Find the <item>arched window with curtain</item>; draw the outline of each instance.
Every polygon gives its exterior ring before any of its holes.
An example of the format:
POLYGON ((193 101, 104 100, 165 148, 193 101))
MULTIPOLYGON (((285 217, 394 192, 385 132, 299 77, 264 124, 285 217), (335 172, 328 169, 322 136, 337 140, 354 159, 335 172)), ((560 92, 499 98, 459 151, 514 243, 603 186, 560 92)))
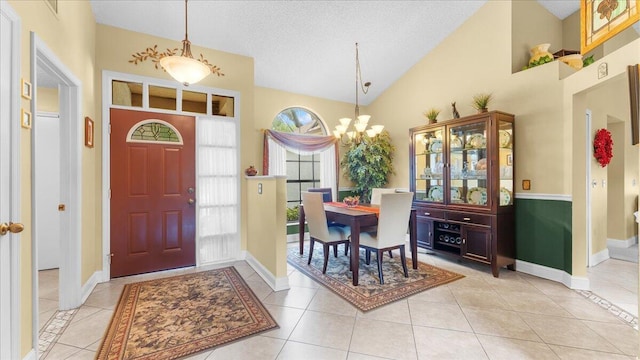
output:
POLYGON ((288 208, 293 208, 301 203, 301 192, 313 187, 329 187, 333 189, 333 194, 337 194, 337 151, 335 138, 327 135, 327 129, 318 115, 307 109, 300 107, 293 107, 282 110, 273 120, 272 129, 265 131, 264 148, 263 173, 270 175, 285 175, 287 179, 287 196, 288 208))

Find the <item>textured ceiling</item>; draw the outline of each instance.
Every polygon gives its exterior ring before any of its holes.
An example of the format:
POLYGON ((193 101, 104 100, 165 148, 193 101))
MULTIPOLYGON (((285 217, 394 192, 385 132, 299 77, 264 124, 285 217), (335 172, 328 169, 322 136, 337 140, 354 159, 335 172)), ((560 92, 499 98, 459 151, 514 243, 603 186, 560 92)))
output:
MULTIPOLYGON (((405 1, 216 1, 192 0, 188 2, 189 39, 195 45, 253 57, 255 64, 255 85, 346 102, 355 102, 355 42, 359 43, 361 68, 363 80, 372 82, 369 94, 360 97, 360 102, 366 106, 436 46, 484 4, 486 0, 405 1)), ((98 23, 175 40, 177 48, 184 37, 184 2, 180 0, 147 1, 143 0, 90 0, 98 23)), ((539 0, 542 4, 559 18, 564 18, 579 8, 579 0, 539 0)))

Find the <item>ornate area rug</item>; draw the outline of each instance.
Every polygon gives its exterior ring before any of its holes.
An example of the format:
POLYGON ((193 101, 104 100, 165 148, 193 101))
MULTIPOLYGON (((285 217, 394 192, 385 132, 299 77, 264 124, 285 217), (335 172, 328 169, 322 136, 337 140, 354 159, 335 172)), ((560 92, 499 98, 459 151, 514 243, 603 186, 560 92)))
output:
POLYGON ((451 282, 465 277, 459 274, 424 263, 418 262, 418 269, 413 270, 411 259, 407 255, 407 265, 409 272, 409 277, 405 279, 399 254, 394 253, 394 257, 390 258, 387 253, 383 258, 383 265, 384 285, 380 284, 377 270, 376 255, 372 253, 370 265, 366 265, 364 258, 365 250, 360 250, 359 286, 353 286, 351 273, 349 269, 349 257, 344 255, 343 247, 339 245, 338 258, 334 257, 331 247, 326 274, 322 274, 323 258, 322 246, 316 244, 311 264, 307 266, 308 254, 308 242, 306 242, 304 255, 300 256, 298 245, 288 247, 287 261, 294 267, 328 288, 362 311, 365 312, 431 288, 451 282))
POLYGON ((274 320, 234 268, 229 267, 213 270, 130 284, 126 284, 98 353, 97 359, 174 359, 236 340, 240 338, 278 327, 274 320))

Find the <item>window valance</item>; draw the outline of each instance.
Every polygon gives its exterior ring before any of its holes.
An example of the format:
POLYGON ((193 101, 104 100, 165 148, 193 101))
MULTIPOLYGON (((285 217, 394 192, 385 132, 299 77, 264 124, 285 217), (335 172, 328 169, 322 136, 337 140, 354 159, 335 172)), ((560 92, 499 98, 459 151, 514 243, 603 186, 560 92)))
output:
POLYGON ((304 153, 319 153, 333 146, 335 154, 335 167, 336 191, 337 187, 339 170, 339 157, 338 140, 333 136, 324 136, 304 135, 292 133, 288 133, 271 130, 264 130, 263 151, 263 175, 269 175, 269 139, 288 150, 304 153))

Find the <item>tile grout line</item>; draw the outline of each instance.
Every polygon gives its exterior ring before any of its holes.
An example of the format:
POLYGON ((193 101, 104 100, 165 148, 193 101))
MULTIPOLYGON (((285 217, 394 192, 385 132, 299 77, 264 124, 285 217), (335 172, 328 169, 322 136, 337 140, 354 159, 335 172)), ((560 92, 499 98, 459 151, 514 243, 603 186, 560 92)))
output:
POLYGON ((584 297, 590 300, 601 307, 607 310, 614 315, 632 327, 636 330, 639 329, 637 317, 619 308, 613 304, 609 301, 590 291, 584 290, 574 290, 578 293, 584 297))
POLYGON ((38 345, 39 359, 45 359, 51 349, 53 344, 55 344, 64 331, 70 323, 77 311, 77 309, 71 309, 73 310, 57 311, 45 325, 39 334, 38 341, 38 345))

